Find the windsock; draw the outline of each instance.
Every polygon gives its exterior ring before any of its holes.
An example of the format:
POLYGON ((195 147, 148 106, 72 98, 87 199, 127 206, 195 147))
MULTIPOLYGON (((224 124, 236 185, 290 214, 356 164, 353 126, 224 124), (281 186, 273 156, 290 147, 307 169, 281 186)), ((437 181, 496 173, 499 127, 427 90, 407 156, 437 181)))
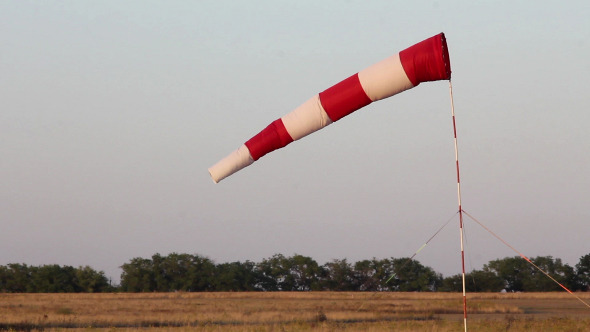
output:
POLYGON ((313 97, 286 115, 276 120, 229 155, 208 169, 215 184, 230 175, 248 166, 271 151, 284 147, 290 143, 318 130, 373 102, 389 97, 416 86, 423 82, 442 80, 450 80, 451 74, 450 60, 444 33, 440 33, 410 47, 347 78, 313 97))

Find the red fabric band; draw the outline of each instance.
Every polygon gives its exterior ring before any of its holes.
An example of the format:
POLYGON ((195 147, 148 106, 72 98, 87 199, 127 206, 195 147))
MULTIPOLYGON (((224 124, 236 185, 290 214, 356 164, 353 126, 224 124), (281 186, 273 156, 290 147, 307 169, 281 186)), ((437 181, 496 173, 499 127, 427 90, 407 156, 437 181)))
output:
POLYGON ((261 157, 270 152, 283 147, 294 141, 287 131, 281 119, 277 119, 260 132, 245 143, 253 159, 257 160, 261 157))
POLYGON ((336 121, 349 114, 371 103, 372 102, 363 89, 358 77, 358 73, 327 89, 319 94, 320 101, 327 114, 332 121, 336 121))
POLYGON ((445 37, 443 33, 441 33, 412 46, 404 50, 399 53, 402 65, 406 74, 414 86, 424 82, 448 79, 451 79, 451 71, 449 55, 445 37))

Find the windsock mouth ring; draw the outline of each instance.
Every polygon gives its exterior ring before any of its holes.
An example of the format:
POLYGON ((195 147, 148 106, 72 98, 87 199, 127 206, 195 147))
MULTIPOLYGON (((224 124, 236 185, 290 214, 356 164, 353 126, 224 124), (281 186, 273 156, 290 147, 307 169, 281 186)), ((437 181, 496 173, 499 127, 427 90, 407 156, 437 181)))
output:
POLYGON ((446 40, 444 33, 440 33, 441 39, 442 55, 444 63, 447 79, 451 80, 451 68, 449 52, 446 40))
POLYGON ((407 48, 399 53, 400 59, 407 76, 414 86, 416 86, 423 82, 443 80, 450 80, 451 74, 450 59, 446 39, 443 32, 407 48))

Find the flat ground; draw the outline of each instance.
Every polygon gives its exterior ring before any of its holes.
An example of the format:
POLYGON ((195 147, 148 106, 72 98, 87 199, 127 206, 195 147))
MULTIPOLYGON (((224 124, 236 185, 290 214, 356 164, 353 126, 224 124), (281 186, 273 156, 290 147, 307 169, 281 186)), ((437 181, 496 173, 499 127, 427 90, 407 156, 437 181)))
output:
MULTIPOLYGON (((50 294, 0 294, 0 330, 57 331, 91 331, 95 330, 116 331, 146 330, 153 331, 348 331, 463 331, 463 308, 462 295, 455 293, 376 293, 350 292, 186 293, 173 293, 50 294)), ((479 331, 590 331, 590 308, 569 293, 521 293, 505 294, 493 293, 467 294, 468 330, 479 331)), ((585 303, 590 303, 590 293, 576 293, 585 303)))

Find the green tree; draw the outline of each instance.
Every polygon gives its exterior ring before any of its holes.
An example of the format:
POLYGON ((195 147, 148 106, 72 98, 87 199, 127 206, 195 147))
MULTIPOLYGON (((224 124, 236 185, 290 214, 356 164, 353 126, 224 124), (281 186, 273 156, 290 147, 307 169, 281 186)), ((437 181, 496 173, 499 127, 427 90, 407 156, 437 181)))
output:
POLYGON ((578 283, 578 287, 577 288, 583 291, 590 291, 590 253, 581 257, 579 261, 576 265, 576 275, 578 283))
POLYGON ((187 278, 186 280, 187 284, 184 290, 189 291, 214 291, 214 281, 216 269, 214 262, 206 257, 198 255, 190 255, 190 264, 187 273, 187 278))
POLYGON ((514 257, 508 257, 491 261, 488 264, 484 265, 484 269, 493 273, 504 281, 504 289, 509 292, 517 292, 525 290, 525 281, 529 278, 530 268, 530 264, 520 257, 516 256, 514 257))
POLYGON ((321 275, 320 268, 317 262, 310 257, 309 257, 296 254, 288 259, 289 272, 294 282, 294 290, 301 291, 320 290, 320 281, 319 276, 321 275))
POLYGON ((158 254, 153 255, 152 258, 153 270, 155 282, 155 290, 160 292, 175 291, 191 291, 198 282, 193 278, 202 278, 202 276, 197 275, 195 272, 195 265, 201 264, 200 257, 188 254, 172 253, 164 257, 158 254))
MULTIPOLYGON (((483 269, 485 270, 475 270, 465 275, 465 286, 467 292, 498 292, 504 289, 505 282, 493 272, 483 269)), ((438 290, 446 292, 462 292, 463 286, 462 274, 458 274, 444 278, 440 287, 438 290)))
POLYGON ((75 276, 79 289, 84 292, 102 292, 113 291, 114 289, 110 284, 108 280, 103 271, 98 272, 88 266, 78 267, 75 271, 75 276))
POLYGON ((213 290, 214 285, 215 265, 211 260, 203 256, 187 254, 172 253, 166 256, 156 254, 152 256, 152 272, 154 283, 154 290, 163 292, 170 291, 208 291, 213 290))
POLYGON ((371 260, 364 260, 355 262, 353 269, 353 281, 354 289, 360 291, 378 291, 383 290, 382 282, 387 280, 388 276, 386 277, 387 271, 383 272, 383 262, 374 258, 371 260))
POLYGON ((259 282, 259 275, 256 269, 256 264, 249 261, 243 263, 239 262, 226 263, 220 264, 216 266, 215 281, 214 289, 217 291, 252 291, 263 290, 257 286, 259 282))
POLYGON ((167 273, 165 263, 164 264, 165 258, 158 253, 152 255, 150 263, 150 272, 153 276, 153 291, 168 291, 170 288, 170 277, 167 273))
POLYGON ((11 276, 11 274, 7 266, 0 265, 0 293, 8 292, 7 285, 8 280, 11 276))
POLYGON ((265 291, 286 291, 295 290, 295 282, 290 272, 290 260, 281 254, 276 254, 267 259, 263 259, 258 265, 258 270, 261 276, 261 285, 265 291))
POLYGON ((77 283, 75 269, 70 266, 60 266, 56 264, 46 265, 31 268, 31 292, 54 293, 77 292, 81 292, 81 289, 77 283))
POLYGON ((121 267, 123 271, 121 275, 121 290, 125 292, 148 292, 156 290, 156 283, 153 271, 153 263, 151 259, 137 258, 133 258, 129 263, 125 263, 121 267))
POLYGON ((558 291, 562 289, 558 284, 534 266, 535 265, 545 272, 558 282, 571 289, 577 289, 577 277, 573 268, 566 264, 563 264, 560 258, 555 259, 550 256, 540 256, 530 259, 531 263, 520 257, 516 256, 491 261, 484 267, 484 271, 491 272, 504 281, 504 289, 511 292, 520 291, 558 291))
POLYGON ((438 291, 449 292, 461 292, 463 288, 462 287, 462 276, 461 274, 458 274, 447 277, 445 277, 442 282, 441 286, 438 291))
MULTIPOLYGON (((504 289, 504 281, 494 273, 491 271, 485 269, 483 270, 475 270, 467 274, 466 275, 466 290, 470 292, 498 292, 504 289)), ((462 291, 462 285, 461 288, 462 291)))
POLYGON ((142 258, 135 258, 122 266, 123 272, 121 276, 121 290, 129 292, 166 291, 214 291, 215 265, 209 258, 196 255, 172 253, 164 257, 159 254, 153 255, 151 260, 142 258))
POLYGON ((0 266, 0 292, 58 293, 73 292, 94 292, 105 291, 114 289, 109 284, 103 272, 97 272, 88 266, 84 267, 76 268, 69 266, 61 266, 56 264, 37 266, 28 266, 25 264, 10 264, 7 266, 0 266))
POLYGON ((546 273, 556 280, 553 281, 542 272, 533 266, 530 267, 530 277, 525 284, 525 291, 537 291, 541 292, 552 291, 560 291, 564 289, 561 286, 555 282, 556 281, 563 285, 569 289, 573 289, 577 288, 575 270, 568 265, 563 263, 559 258, 554 258, 551 256, 539 256, 532 259, 531 260, 534 264, 546 273))
POLYGON ((295 291, 320 290, 320 278, 321 273, 320 268, 316 261, 308 257, 296 254, 291 257, 286 257, 281 254, 276 254, 270 258, 266 259, 259 263, 257 269, 260 274, 260 284, 261 288, 267 291, 295 291))
POLYGON ((275 254, 272 258, 264 259, 260 262, 256 264, 256 273, 258 277, 258 281, 255 287, 258 289, 265 291, 276 291, 280 290, 279 281, 280 278, 284 278, 287 274, 286 270, 282 267, 281 263, 285 257, 279 254, 275 254))
POLYGON ((14 293, 19 293, 30 292, 32 289, 30 281, 31 279, 31 271, 30 267, 25 264, 16 264, 12 263, 5 266, 0 270, 0 291, 14 293))
POLYGON ((322 289, 333 291, 352 291, 356 290, 354 270, 350 263, 348 263, 346 259, 339 260, 335 259, 330 262, 324 264, 321 270, 322 289))
POLYGON ((427 267, 415 260, 410 260, 407 258, 401 258, 395 259, 393 258, 386 263, 391 267, 387 268, 394 271, 394 276, 386 286, 391 290, 398 291, 436 291, 438 287, 442 284, 443 276, 437 273, 429 267, 427 267))

